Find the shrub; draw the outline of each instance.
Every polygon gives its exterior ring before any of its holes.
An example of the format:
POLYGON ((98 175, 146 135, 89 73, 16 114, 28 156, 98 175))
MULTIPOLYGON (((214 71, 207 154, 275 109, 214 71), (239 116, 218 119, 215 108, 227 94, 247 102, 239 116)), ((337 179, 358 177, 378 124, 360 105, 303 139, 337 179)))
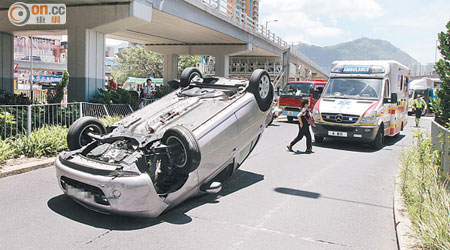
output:
POLYGON ((402 154, 401 188, 413 226, 414 235, 420 242, 423 249, 450 249, 450 195, 448 191, 448 180, 439 168, 440 160, 439 152, 431 150, 431 138, 426 138, 422 132, 418 132, 415 136, 415 142, 411 148, 402 154))
POLYGON ((19 136, 12 144, 16 157, 23 155, 27 157, 37 157, 54 156, 61 151, 68 150, 66 139, 68 131, 68 129, 64 127, 56 126, 45 126, 32 132, 29 136, 24 135, 19 136))
POLYGON ((0 139, 0 164, 4 164, 6 160, 10 159, 14 157, 14 150, 11 146, 12 144, 11 139, 7 139, 5 140, 0 139))
POLYGON ((122 118, 121 116, 107 116, 100 118, 101 121, 104 125, 106 127, 116 122, 122 118))
POLYGON ((29 105, 31 104, 31 100, 23 93, 19 94, 10 93, 4 90, 0 90, 0 105, 29 105))
POLYGON ((62 78, 58 84, 57 83, 56 89, 48 91, 47 94, 47 99, 48 103, 61 103, 61 102, 63 99, 64 95, 64 91, 65 87, 67 87, 69 83, 69 75, 67 71, 65 70, 64 70, 62 78))

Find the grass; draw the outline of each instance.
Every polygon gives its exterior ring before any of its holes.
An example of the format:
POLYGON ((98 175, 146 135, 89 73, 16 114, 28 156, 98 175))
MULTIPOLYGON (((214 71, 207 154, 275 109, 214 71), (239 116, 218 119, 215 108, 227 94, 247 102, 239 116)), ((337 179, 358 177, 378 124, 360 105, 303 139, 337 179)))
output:
POLYGON ((401 160, 402 165, 401 178, 401 187, 410 218, 412 222, 414 235, 420 243, 420 249, 438 249, 445 250, 450 249, 450 210, 449 179, 444 177, 446 174, 441 173, 439 152, 431 150, 431 138, 426 138, 422 132, 418 132, 415 136, 415 142, 409 150, 403 152, 401 160))

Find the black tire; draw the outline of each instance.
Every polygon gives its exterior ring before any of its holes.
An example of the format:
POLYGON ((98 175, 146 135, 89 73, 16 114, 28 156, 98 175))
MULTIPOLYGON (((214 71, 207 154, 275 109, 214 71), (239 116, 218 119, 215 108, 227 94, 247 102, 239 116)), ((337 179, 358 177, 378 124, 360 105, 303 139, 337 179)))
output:
MULTIPOLYGON (((174 159, 174 164, 176 168, 176 172, 180 174, 188 174, 196 169, 199 165, 201 160, 201 156, 199 147, 197 142, 193 134, 186 128, 180 125, 177 125, 167 130, 164 134, 161 141, 164 144, 170 146, 174 146, 176 151, 178 149, 180 153, 177 155, 171 155, 174 159)), ((170 151, 174 152, 174 150, 170 151)))
POLYGON ((323 143, 324 139, 324 137, 320 136, 318 136, 314 135, 314 139, 316 143, 323 143))
POLYGON ((384 131, 384 127, 382 126, 380 126, 379 130, 378 130, 375 138, 371 145, 373 149, 378 150, 379 150, 383 147, 384 131))
POLYGON ((291 123, 292 122, 293 122, 294 117, 288 116, 287 117, 287 121, 291 123))
POLYGON ((106 134, 106 129, 104 125, 103 125, 101 121, 93 117, 86 116, 78 119, 69 127, 67 138, 67 142, 69 150, 77 150, 90 143, 92 140, 87 134, 90 132, 97 134, 106 134))
POLYGON ((198 77, 202 78, 202 74, 201 73, 197 68, 193 67, 188 67, 183 70, 180 79, 180 86, 184 88, 185 87, 189 86, 192 80, 195 76, 200 76, 198 77))
POLYGON ((270 126, 273 122, 274 120, 274 116, 273 113, 270 121, 267 125, 266 127, 270 126))
POLYGON ((274 93, 272 85, 269 74, 265 70, 261 69, 256 69, 252 74, 249 82, 248 91, 252 93, 255 97, 259 107, 261 111, 265 112, 271 107, 273 100, 274 93))

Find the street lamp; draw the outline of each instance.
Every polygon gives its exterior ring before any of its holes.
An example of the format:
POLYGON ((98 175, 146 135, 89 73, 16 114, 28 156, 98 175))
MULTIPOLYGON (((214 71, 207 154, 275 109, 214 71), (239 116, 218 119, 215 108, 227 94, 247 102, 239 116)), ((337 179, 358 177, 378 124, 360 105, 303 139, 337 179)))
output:
POLYGON ((265 27, 266 31, 268 27, 268 23, 271 22, 278 22, 278 20, 276 19, 274 20, 269 20, 265 22, 265 27))
POLYGON ((437 58, 438 45, 438 41, 440 40, 436 40, 435 47, 435 61, 434 61, 436 64, 437 58))

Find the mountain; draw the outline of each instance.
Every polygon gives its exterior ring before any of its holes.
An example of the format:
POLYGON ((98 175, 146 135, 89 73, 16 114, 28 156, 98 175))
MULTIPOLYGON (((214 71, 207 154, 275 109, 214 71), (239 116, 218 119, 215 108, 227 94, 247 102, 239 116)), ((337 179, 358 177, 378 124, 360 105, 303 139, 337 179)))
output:
POLYGON ((341 43, 336 45, 323 47, 305 44, 299 44, 295 46, 297 49, 327 71, 331 71, 331 63, 336 60, 396 60, 407 66, 417 62, 417 61, 408 54, 400 49, 396 47, 389 42, 384 40, 377 39, 361 38, 349 42, 341 43))

